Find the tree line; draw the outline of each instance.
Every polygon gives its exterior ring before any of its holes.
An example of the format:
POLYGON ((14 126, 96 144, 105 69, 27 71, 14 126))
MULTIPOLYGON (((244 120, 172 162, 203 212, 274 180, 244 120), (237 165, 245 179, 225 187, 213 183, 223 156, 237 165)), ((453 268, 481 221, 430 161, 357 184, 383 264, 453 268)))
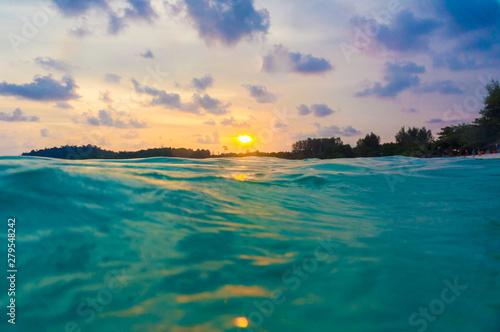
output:
POLYGON ((443 151, 452 151, 458 149, 479 150, 487 148, 499 143, 500 139, 500 82, 493 80, 486 86, 487 94, 484 100, 484 107, 480 112, 481 116, 471 123, 465 123, 444 127, 439 134, 438 145, 443 151))
POLYGON ((211 152, 209 150, 201 149, 196 150, 183 148, 173 148, 169 147, 153 148, 136 151, 121 151, 117 152, 103 149, 94 145, 73 146, 67 145, 64 146, 35 150, 21 155, 26 156, 34 156, 64 159, 131 159, 140 158, 163 157, 196 158, 207 158, 211 156, 211 152))

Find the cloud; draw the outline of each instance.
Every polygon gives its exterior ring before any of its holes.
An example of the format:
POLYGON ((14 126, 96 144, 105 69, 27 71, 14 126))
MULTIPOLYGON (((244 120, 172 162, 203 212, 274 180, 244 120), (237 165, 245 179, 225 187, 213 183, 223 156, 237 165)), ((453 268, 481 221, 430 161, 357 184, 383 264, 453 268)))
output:
POLYGON ((149 49, 147 49, 144 53, 140 53, 140 56, 144 58, 154 58, 154 56, 151 50, 149 49))
POLYGON ((500 44, 497 39, 500 32, 500 2, 496 0, 481 0, 477 1, 463 0, 437 0, 435 1, 414 2, 409 6, 415 10, 405 9, 390 17, 372 12, 373 19, 356 16, 351 19, 353 35, 353 45, 357 45, 358 49, 357 53, 364 48, 377 49, 382 48, 393 52, 400 58, 424 52, 431 57, 435 68, 445 68, 455 71, 462 71, 489 68, 497 68, 500 64, 500 44))
POLYGON ((92 31, 87 28, 89 27, 76 27, 70 30, 70 34, 71 34, 79 38, 82 38, 92 34, 92 31))
MULTIPOLYGON (((500 64, 500 45, 497 40, 500 32, 500 2, 496 0, 482 0, 478 1, 462 0, 437 0, 425 3, 425 8, 441 27, 431 35, 433 48, 429 52, 435 68, 446 68, 453 71, 459 71, 474 70, 486 68, 497 68, 500 64)), ((410 35, 407 41, 411 41, 412 37, 410 35)))
POLYGON ((135 119, 131 118, 127 120, 123 120, 118 112, 114 112, 111 110, 105 110, 103 109, 98 111, 98 115, 97 116, 87 113, 83 113, 84 122, 89 125, 94 126, 112 127, 121 129, 134 128, 138 129, 141 128, 147 128, 148 126, 146 122, 141 122, 135 119))
POLYGON ((88 22, 86 17, 80 17, 78 21, 76 26, 69 31, 71 35, 72 35, 79 38, 83 38, 87 36, 92 34, 92 32, 89 28, 88 26, 88 22))
POLYGON ((376 25, 380 28, 374 38, 376 42, 387 50, 399 52, 419 52, 428 50, 431 34, 437 30, 442 25, 434 19, 416 18, 412 12, 406 10, 398 13, 388 24, 381 24, 378 22, 361 17, 354 17, 351 21, 353 25, 359 29, 353 29, 353 31, 369 31, 373 29, 373 25, 376 25))
POLYGON ((318 124, 314 124, 318 127, 317 134, 321 137, 326 137, 343 136, 347 137, 352 136, 356 136, 361 134, 361 132, 355 129, 351 126, 344 127, 342 128, 334 125, 330 126, 324 127, 318 124))
POLYGON ((202 123, 208 125, 212 125, 212 126, 216 125, 216 122, 212 119, 210 119, 202 123))
POLYGON ((126 19, 139 20, 144 20, 149 21, 153 18, 157 17, 156 13, 153 9, 151 5, 151 0, 127 0, 130 6, 131 7, 125 8, 125 12, 123 17, 126 19))
POLYGON ((66 16, 76 16, 81 15, 93 8, 108 9, 109 7, 106 0, 52 0, 61 12, 66 16))
POLYGON ((224 118, 221 122, 220 120, 221 125, 225 126, 229 126, 241 128, 246 128, 251 126, 248 123, 244 122, 240 122, 236 121, 232 116, 229 118, 224 118))
POLYGON ((486 68, 497 68, 500 64, 500 45, 498 41, 498 36, 500 32, 500 3, 495 0, 484 0, 474 2, 459 0, 453 2, 449 1, 438 0, 433 3, 439 16, 445 20, 446 29, 444 35, 439 38, 451 45, 446 48, 439 49, 432 55, 434 68, 445 68, 455 71, 475 70, 486 68), (480 12, 479 17, 473 16, 480 12))
POLYGON ((148 128, 149 127, 146 121, 139 121, 135 119, 130 119, 129 122, 130 126, 137 129, 146 128, 148 128))
POLYGON ((121 31, 128 26, 123 18, 118 16, 110 11, 109 16, 108 26, 107 30, 108 34, 114 35, 119 33, 121 31))
MULTIPOLYGON (((176 93, 167 93, 166 91, 160 90, 162 91, 158 91, 158 93, 152 100, 150 104, 153 105, 161 105, 167 108, 171 109, 175 109, 183 111, 187 110, 181 102, 180 95, 176 93)), ((198 113, 198 109, 191 109, 188 111, 192 111, 192 113, 198 113)))
POLYGON ((139 138, 139 136, 138 132, 131 130, 129 130, 127 134, 122 135, 121 137, 125 139, 135 139, 139 138))
POLYGON ((317 117, 325 117, 334 113, 335 113, 328 105, 324 104, 314 104, 309 107, 303 104, 301 104, 301 105, 297 107, 298 113, 299 115, 303 116, 307 115, 312 114, 317 117))
POLYGON ((104 80, 109 83, 120 83, 120 82, 122 78, 121 76, 111 73, 106 73, 104 77, 104 80))
POLYGON ((184 110, 183 104, 181 102, 180 95, 176 93, 167 93, 166 91, 157 89, 149 86, 141 86, 136 80, 132 78, 131 80, 134 86, 135 91, 139 93, 146 94, 150 95, 154 97, 149 104, 154 105, 161 105, 167 108, 171 109, 184 110))
POLYGON ((52 130, 45 128, 40 130, 40 136, 46 138, 58 139, 62 139, 63 137, 63 135, 59 132, 55 132, 52 130))
POLYGON ((48 70, 52 69, 60 71, 67 72, 71 70, 72 66, 66 62, 61 60, 57 60, 50 57, 36 57, 35 59, 35 63, 39 65, 48 70))
POLYGON ((323 126, 318 123, 314 123, 314 125, 317 129, 316 132, 308 133, 300 133, 294 136, 295 138, 300 140, 308 138, 320 138, 341 137, 359 136, 362 133, 351 126, 341 127, 333 125, 329 126, 323 126))
MULTIPOLYGON (((107 126, 111 127, 115 124, 116 125, 109 111, 103 110, 99 110, 98 113, 98 117, 91 116, 87 117, 86 122, 87 120, 87 124, 95 126, 107 126)), ((121 121, 119 121, 117 125, 123 128, 124 128, 125 124, 121 121)))
POLYGON ((449 80, 445 80, 421 83, 419 75, 426 72, 425 66, 419 66, 413 62, 396 63, 386 62, 384 71, 385 73, 384 79, 386 82, 385 86, 381 82, 376 82, 369 88, 355 94, 359 97, 375 96, 381 98, 394 98, 400 93, 406 90, 410 90, 416 93, 439 93, 443 95, 456 95, 463 94, 463 91, 453 82, 449 80))
POLYGON ((437 10, 448 17, 453 24, 452 28, 461 31, 472 31, 485 28, 490 28, 498 25, 500 21, 500 3, 496 0, 482 0, 478 1, 462 0, 456 0, 452 1, 446 0, 436 0, 433 3, 437 10))
POLYGON ((382 44, 385 48, 389 50, 405 52, 409 51, 416 52, 429 50, 429 37, 434 31, 440 27, 440 23, 438 21, 431 19, 416 18, 412 12, 404 11, 398 14, 390 25, 382 26, 380 31, 377 37, 377 41, 382 44))
POLYGON ((225 104, 219 100, 211 97, 207 94, 201 96, 198 94, 194 94, 192 98, 193 102, 185 107, 188 108, 192 106, 196 108, 200 108, 204 109, 208 113, 216 115, 220 115, 228 113, 227 107, 228 109, 231 105, 231 103, 225 104))
POLYGON ((161 105, 167 108, 195 114, 201 114, 201 109, 205 110, 205 112, 216 115, 220 115, 228 113, 227 108, 231 107, 231 102, 224 103, 217 99, 211 97, 207 94, 201 95, 195 93, 192 97, 192 101, 188 103, 184 103, 182 102, 179 94, 175 93, 167 93, 166 91, 147 86, 142 86, 134 79, 132 79, 136 92, 150 95, 154 97, 150 103, 152 105, 161 105))
POLYGON ((487 68, 497 68, 500 64, 500 45, 498 41, 498 37, 500 32, 500 2, 496 0, 467 1, 463 0, 450 1, 442 0, 438 0, 431 3, 435 6, 436 13, 446 21, 446 35, 441 37, 447 41, 451 40, 455 41, 455 47, 449 47, 444 51, 434 55, 434 65, 437 69, 443 67, 455 71, 473 70, 487 68))
POLYGON ((4 82, 0 83, 0 95, 9 96, 15 96, 21 98, 33 100, 46 101, 60 100, 63 101, 81 98, 75 91, 78 87, 73 79, 67 76, 63 77, 61 81, 54 80, 51 75, 46 76, 35 76, 32 83, 20 84, 13 84, 4 82))
POLYGON ((435 124, 444 123, 445 121, 441 119, 437 118, 433 118, 435 119, 431 119, 427 121, 426 122, 426 123, 431 124, 435 124))
POLYGON ((463 92, 456 84, 449 80, 444 80, 442 81, 438 81, 430 83, 425 83, 417 89, 418 92, 423 93, 429 93, 438 92, 444 95, 456 95, 463 94, 463 92))
POLYGON ((368 88, 361 92, 356 93, 356 97, 376 96, 382 98, 391 98, 395 97, 400 93, 414 86, 418 86, 420 82, 419 74, 425 73, 425 66, 419 66, 413 62, 396 63, 386 62, 384 71, 385 73, 384 79, 387 83, 384 85, 378 81, 370 88, 368 88))
POLYGON ((241 86, 245 88, 250 92, 250 96, 255 99, 256 103, 276 103, 278 100, 278 96, 275 94, 267 90, 266 86, 254 85, 244 84, 241 86))
POLYGON ((254 0, 239 0, 235 1, 219 0, 184 0, 188 16, 190 17, 198 31, 200 37, 208 43, 212 43, 217 41, 227 45, 233 45, 245 38, 250 39, 259 34, 267 34, 270 25, 269 14, 265 8, 260 10, 254 9, 254 0))
POLYGON ((428 124, 455 124, 463 122, 463 119, 457 119, 445 120, 438 118, 434 118, 427 121, 425 122, 428 124))
POLYGON ((69 103, 65 102, 59 102, 57 103, 56 103, 55 107, 62 109, 73 109, 73 105, 72 107, 69 103))
POLYGON ((128 26, 127 22, 134 21, 139 21, 152 22, 152 19, 158 16, 151 6, 150 0, 127 0, 129 7, 125 8, 122 16, 119 16, 112 12, 108 12, 109 16, 109 19, 107 32, 110 34, 116 34, 122 31, 126 27, 128 26))
POLYGON ((121 31, 124 27, 128 26, 127 22, 136 21, 145 21, 150 22, 158 16, 153 9, 150 0, 126 0, 128 6, 121 9, 123 15, 119 16, 113 12, 107 0, 52 0, 58 9, 66 16, 70 17, 79 16, 85 14, 92 9, 97 9, 106 12, 109 18, 108 25, 108 33, 112 34, 116 34, 121 31))
POLYGON ((452 71, 463 71, 497 67, 500 63, 500 49, 497 44, 494 50, 485 51, 478 49, 474 49, 474 47, 468 47, 462 44, 447 52, 438 53, 433 55, 433 68, 446 68, 452 71))
MULTIPOLYGON (((153 96, 158 96, 162 90, 159 90, 157 89, 146 85, 142 86, 138 83, 136 79, 132 78, 131 81, 133 83, 135 91, 139 93, 146 94, 153 96)), ((179 95, 179 99, 180 101, 180 97, 179 95)))
POLYGON ((191 82, 191 86, 193 86, 198 92, 202 92, 213 85, 214 81, 213 76, 212 78, 211 74, 206 74, 206 75, 200 78, 193 78, 191 82))
POLYGON ((472 56, 465 54, 453 54, 450 52, 445 53, 435 54, 433 57, 433 64, 434 68, 447 68, 453 71, 458 71, 474 69, 478 69, 483 67, 477 64, 477 60, 472 56))
POLYGON ((311 110, 316 117, 324 117, 334 113, 334 111, 325 104, 315 104, 311 106, 311 110))
POLYGON ((219 139, 220 137, 218 133, 216 132, 214 132, 211 137, 208 135, 205 136, 205 138, 198 138, 197 141, 198 143, 203 144, 220 144, 220 140, 219 139))
POLYGON ((285 47, 281 45, 274 45, 274 46, 270 53, 263 57, 262 71, 269 73, 282 72, 291 72, 303 74, 322 74, 334 69, 333 67, 327 59, 314 57, 310 54, 304 55, 298 52, 291 52, 285 47))
POLYGON ((297 107, 298 113, 299 115, 303 116, 311 114, 311 111, 309 107, 303 104, 302 104, 297 107))
POLYGON ((25 116, 23 112, 20 108, 16 108, 10 113, 0 112, 0 121, 11 122, 39 122, 40 118, 37 116, 25 116))
POLYGON ((106 90, 105 92, 99 91, 99 99, 104 102, 109 103, 113 102, 112 101, 112 99, 110 97, 109 91, 106 90))
POLYGON ((275 128, 280 129, 284 129, 288 127, 288 125, 280 122, 276 122, 274 125, 275 128))
POLYGON ((408 109, 404 108, 403 107, 402 112, 412 114, 420 113, 418 112, 420 111, 414 108, 412 108, 408 109))

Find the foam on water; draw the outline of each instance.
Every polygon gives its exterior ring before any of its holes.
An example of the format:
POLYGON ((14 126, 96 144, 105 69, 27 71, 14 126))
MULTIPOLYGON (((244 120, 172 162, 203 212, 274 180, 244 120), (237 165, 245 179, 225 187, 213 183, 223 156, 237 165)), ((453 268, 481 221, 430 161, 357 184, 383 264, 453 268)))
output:
MULTIPOLYGON (((234 324, 235 317, 248 317, 251 325, 244 331, 416 331, 421 330, 446 332, 469 331, 499 332, 500 325, 500 160, 383 158, 367 159, 290 161, 268 158, 190 160, 171 158, 111 161, 70 161, 22 157, 1 157, 0 162, 0 208, 4 231, 1 235, 1 252, 6 252, 6 225, 8 216, 17 219, 17 322, 15 329, 19 331, 64 331, 75 326, 86 331, 238 331, 234 324), (86 301, 96 298, 94 308, 86 301)), ((8 301, 5 280, 0 295, 2 306, 8 301)), ((0 330, 7 327, 6 314, 0 321, 0 330)))

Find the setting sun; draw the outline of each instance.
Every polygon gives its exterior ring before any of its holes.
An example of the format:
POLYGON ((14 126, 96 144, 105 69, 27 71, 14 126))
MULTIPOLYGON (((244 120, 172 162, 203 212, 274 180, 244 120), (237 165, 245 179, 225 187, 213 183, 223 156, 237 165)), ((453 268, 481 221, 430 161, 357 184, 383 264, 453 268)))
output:
POLYGON ((247 144, 253 141, 252 137, 251 137, 247 135, 241 135, 237 137, 237 139, 240 143, 245 144, 247 144))

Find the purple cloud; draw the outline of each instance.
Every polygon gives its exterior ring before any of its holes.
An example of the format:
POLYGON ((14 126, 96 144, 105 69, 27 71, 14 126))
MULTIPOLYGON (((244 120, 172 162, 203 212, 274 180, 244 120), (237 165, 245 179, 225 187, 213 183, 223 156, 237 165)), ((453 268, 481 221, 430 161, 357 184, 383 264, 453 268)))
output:
POLYGON ((23 112, 20 108, 16 108, 10 113, 0 112, 0 121, 11 122, 37 122, 41 119, 37 116, 25 116, 23 112))
POLYGON ((19 98, 41 101, 63 101, 81 98, 75 91, 78 87, 73 79, 67 76, 63 77, 61 81, 54 80, 50 74, 46 76, 35 76, 32 83, 20 84, 16 84, 4 82, 0 83, 0 95, 9 96, 15 96, 19 98))
POLYGON ((267 34, 270 25, 269 14, 266 9, 259 10, 255 9, 253 0, 239 0, 235 1, 215 0, 184 0, 187 10, 187 14, 192 20, 201 38, 210 43, 217 41, 227 45, 231 45, 235 44, 244 38, 251 39, 258 34, 267 34))
POLYGON ((250 92, 250 96, 255 99, 256 103, 276 103, 278 100, 278 96, 275 94, 267 90, 266 86, 254 85, 244 84, 241 86, 245 88, 250 92))
POLYGON ((307 115, 312 114, 317 117, 325 117, 334 113, 335 113, 328 105, 324 104, 314 104, 309 107, 303 104, 301 104, 301 105, 297 107, 298 113, 299 115, 303 116, 307 115))
POLYGON ((269 73, 282 72, 291 72, 303 74, 322 74, 327 72, 333 70, 333 67, 327 59, 315 57, 310 54, 305 55, 298 52, 291 52, 285 47, 281 45, 275 45, 269 54, 263 57, 262 71, 269 73))

